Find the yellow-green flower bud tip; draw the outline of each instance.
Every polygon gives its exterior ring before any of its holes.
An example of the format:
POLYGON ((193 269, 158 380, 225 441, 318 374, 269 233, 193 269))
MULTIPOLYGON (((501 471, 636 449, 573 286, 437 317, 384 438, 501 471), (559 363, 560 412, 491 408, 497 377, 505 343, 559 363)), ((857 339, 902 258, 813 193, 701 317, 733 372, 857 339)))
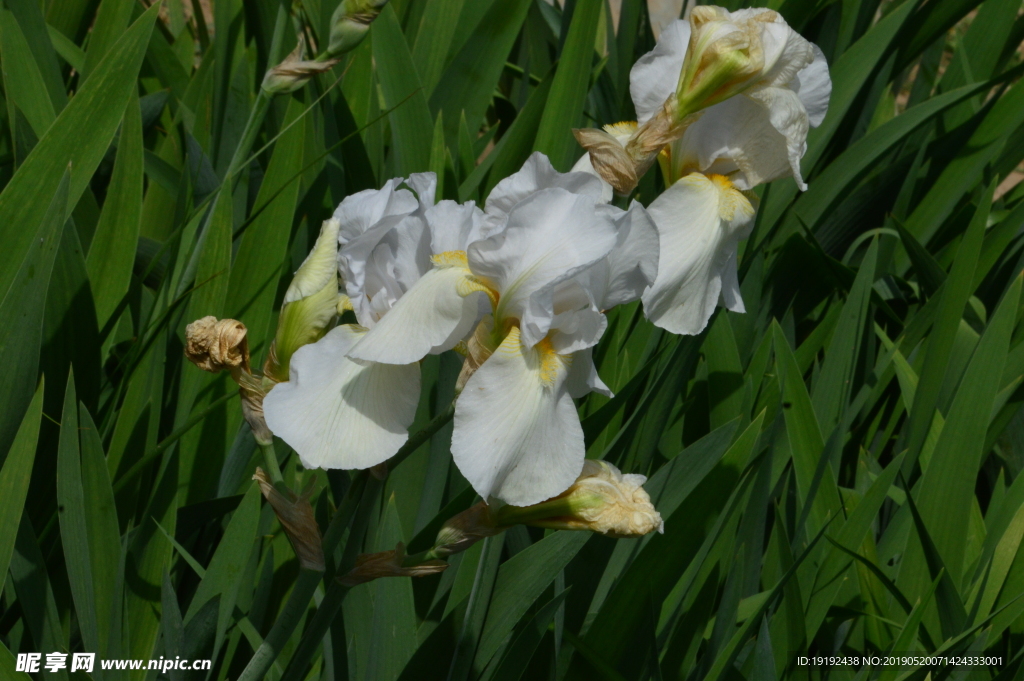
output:
POLYGON ((370 26, 380 13, 387 0, 342 0, 332 16, 328 48, 326 53, 329 57, 336 58, 352 50, 365 38, 370 26))
POLYGON ((675 117, 680 120, 741 92, 751 86, 762 73, 765 65, 764 48, 762 41, 762 24, 775 21, 777 14, 771 9, 740 19, 719 6, 697 6, 690 14, 691 31, 689 44, 677 87, 675 117))
POLYGON ((523 523, 552 529, 587 530, 617 538, 639 537, 656 530, 663 533, 664 527, 662 519, 642 486, 646 479, 643 475, 623 474, 613 465, 604 461, 586 460, 581 474, 570 488, 558 496, 530 507, 503 507, 496 512, 496 520, 502 524, 523 523))
POLYGON ((325 568, 324 556, 320 532, 309 499, 311 487, 297 497, 292 494, 290 498, 276 489, 267 474, 258 466, 253 477, 259 485, 264 496, 271 505, 280 522, 291 542, 302 568, 322 572, 325 568))
POLYGON ((314 247, 296 272, 284 298, 275 339, 265 367, 265 374, 277 381, 287 380, 291 355, 302 346, 319 340, 326 332, 338 313, 339 285, 337 270, 337 249, 340 221, 332 219, 324 222, 314 247))

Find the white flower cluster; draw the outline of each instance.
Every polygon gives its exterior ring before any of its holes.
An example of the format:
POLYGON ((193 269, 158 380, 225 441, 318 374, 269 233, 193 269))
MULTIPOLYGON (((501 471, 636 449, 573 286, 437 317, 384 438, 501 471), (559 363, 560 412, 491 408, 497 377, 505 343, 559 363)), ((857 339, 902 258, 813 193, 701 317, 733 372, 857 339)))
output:
MULTIPOLYGON (((797 34, 773 11, 698 7, 691 18, 665 28, 655 49, 638 61, 631 72, 631 92, 640 121, 576 134, 589 150, 569 173, 558 173, 543 154, 534 153, 520 171, 498 183, 483 206, 435 199, 436 180, 430 172, 391 180, 381 188, 346 197, 327 224, 305 270, 316 271, 318 285, 292 284, 291 305, 336 281, 311 263, 324 261, 322 250, 337 243, 338 272, 344 291, 337 309, 353 309, 358 324, 341 325, 291 353, 287 379, 268 392, 263 405, 268 427, 295 449, 306 467, 366 468, 385 461, 406 442, 420 394, 420 359, 455 348, 467 355, 458 387, 452 447, 453 460, 480 495, 518 506, 534 504, 569 490, 584 468, 584 437, 573 399, 592 391, 610 394, 598 376, 590 354, 607 327, 606 310, 641 298, 647 318, 673 333, 699 334, 718 304, 743 312, 736 267, 737 245, 749 232, 757 204, 749 190, 760 183, 790 175, 803 187, 798 163, 805 150, 807 130, 824 118, 831 86, 822 52, 797 34), (635 201, 625 210, 611 205, 614 189, 622 194, 651 165, 658 160, 668 188, 645 209, 635 201)), ((323 319, 322 313, 294 317, 323 319)))

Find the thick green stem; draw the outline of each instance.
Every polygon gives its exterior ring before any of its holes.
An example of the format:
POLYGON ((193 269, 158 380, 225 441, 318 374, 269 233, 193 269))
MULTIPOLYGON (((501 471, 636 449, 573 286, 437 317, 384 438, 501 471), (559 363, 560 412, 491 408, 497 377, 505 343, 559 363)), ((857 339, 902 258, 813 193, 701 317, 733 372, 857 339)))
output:
POLYGON ((264 462, 267 468, 267 472, 271 480, 275 487, 284 485, 283 477, 280 469, 273 442, 260 443, 260 447, 263 453, 264 458, 264 462))
POLYGON ((349 588, 335 581, 331 583, 310 624, 295 650, 282 676, 281 681, 302 681, 310 660, 326 634, 341 607, 349 588))
MULTIPOLYGON (((302 570, 296 582, 289 599, 270 632, 239 677, 238 681, 258 681, 264 677, 301 620, 322 577, 322 572, 302 570)), ((306 667, 304 659, 308 661, 338 611, 348 589, 333 582, 286 670, 285 677, 290 678, 306 667)), ((368 472, 360 471, 331 522, 323 539, 324 555, 332 555, 357 508, 367 482, 368 472)), ((389 462, 392 469, 399 464, 453 418, 455 408, 453 403, 420 430, 414 434, 389 462)))
MULTIPOLYGON (((239 681, 259 681, 264 677, 302 619, 323 575, 322 571, 301 570, 287 602, 267 636, 239 677, 239 681)), ((368 474, 363 470, 357 475, 343 501, 334 516, 323 538, 323 547, 325 555, 331 555, 339 542, 358 506, 367 481, 368 474)))

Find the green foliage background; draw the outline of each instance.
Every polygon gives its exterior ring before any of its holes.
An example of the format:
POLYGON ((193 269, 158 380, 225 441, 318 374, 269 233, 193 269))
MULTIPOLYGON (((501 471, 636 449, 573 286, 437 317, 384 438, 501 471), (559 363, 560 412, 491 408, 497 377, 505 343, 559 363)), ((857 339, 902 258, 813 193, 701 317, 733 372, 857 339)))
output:
MULTIPOLYGON (((429 547, 440 522, 473 503, 472 492, 450 461, 450 425, 428 438, 382 482, 358 473, 303 471, 290 454, 282 467, 292 490, 310 484, 321 528, 335 544, 325 576, 300 571, 291 546, 250 478, 260 458, 229 379, 200 372, 182 359, 184 324, 209 314, 243 320, 256 358, 266 351, 284 289, 332 208, 346 195, 415 171, 437 171, 445 198, 480 200, 537 149, 566 171, 580 154, 569 129, 632 118, 628 69, 654 42, 644 4, 624 0, 617 33, 603 0, 567 0, 565 10, 538 0, 391 0, 360 47, 294 95, 275 97, 254 129, 261 75, 295 47, 297 27, 323 41, 336 0, 214 0, 209 16, 171 0, 160 10, 129 0, 5 0, 0 15, 0 363, 0 679, 25 679, 13 670, 16 652, 94 651, 102 658, 211 658, 211 673, 170 672, 169 679, 237 679, 258 649, 271 652, 270 679, 569 679, 835 679, 1020 678, 1024 645, 1024 328, 1021 324, 1024 184, 996 196, 996 187, 1024 160, 1024 93, 1017 49, 1024 35, 1020 0, 771 0, 787 21, 826 52, 834 84, 829 116, 809 137, 803 195, 788 178, 763 188, 756 226, 740 257, 746 314, 718 313, 701 337, 671 337, 647 323, 636 305, 617 308, 595 357, 614 398, 591 395, 580 403, 589 454, 650 477, 648 488, 665 520, 665 534, 619 541, 583 533, 514 529, 454 557, 447 572, 430 578, 381 580, 344 592, 332 578, 361 551, 429 547), (968 669, 802 667, 796 655, 886 651, 967 652, 1000 656, 1002 664, 968 669)), ((424 389, 415 432, 449 404, 461 359, 450 353, 423 362, 424 389)), ((96 670, 101 681, 143 681, 156 673, 96 670)), ((661 190, 650 172, 637 193, 646 204, 661 190)))

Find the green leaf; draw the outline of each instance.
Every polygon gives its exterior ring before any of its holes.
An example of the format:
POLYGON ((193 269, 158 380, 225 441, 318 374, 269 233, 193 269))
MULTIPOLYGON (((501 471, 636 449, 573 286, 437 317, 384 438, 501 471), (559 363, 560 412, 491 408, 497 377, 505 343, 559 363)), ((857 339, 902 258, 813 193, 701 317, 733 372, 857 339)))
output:
MULTIPOLYGON (((491 6, 438 81, 437 88, 425 87, 427 93, 433 92, 430 101, 431 109, 443 114, 447 122, 446 139, 450 145, 456 140, 460 115, 465 115, 468 130, 474 135, 479 129, 505 64, 531 4, 530 0, 506 0, 491 6)), ((426 12, 433 6, 442 7, 445 3, 428 3, 426 12)), ((417 35, 417 47, 422 35, 417 35)))
POLYGON ((34 228, 24 230, 32 239, 8 289, 0 302, 0 353, 10 365, 0 374, 0 451, 4 456, 24 415, 24 411, 37 385, 39 360, 43 335, 44 312, 50 276, 63 232, 70 174, 65 171, 55 193, 51 196, 47 211, 34 228))
POLYGON ((96 67, 122 36, 130 21, 135 3, 131 0, 102 0, 100 4, 91 28, 85 63, 82 74, 83 81, 89 77, 96 67))
POLYGON ((927 246, 964 195, 981 180, 985 167, 995 159, 1002 150, 1006 137, 1024 122, 1024 88, 1019 81, 1005 94, 995 100, 956 157, 944 169, 906 221, 906 228, 923 244, 927 246))
MULTIPOLYGON (((137 20, 97 68, 93 76, 80 90, 37 144, 0 195, 0 223, 10 225, 34 225, 40 222, 66 170, 71 166, 71 177, 67 204, 73 206, 77 204, 116 131, 136 79, 159 7, 153 6, 137 20)), ((24 259, 32 243, 32 229, 7 230, 5 248, 0 250, 0 295, 6 295, 16 275, 18 263, 24 259)))
POLYGON ((974 272, 980 251, 994 187, 990 187, 986 198, 975 214, 957 251, 953 266, 941 289, 938 315, 928 340, 927 353, 919 377, 919 382, 905 432, 906 445, 910 453, 906 463, 906 470, 915 463, 931 425, 939 398, 939 393, 944 382, 952 349, 964 310, 971 293, 974 272))
POLYGON ((29 405, 0 471, 0 588, 4 584, 15 546, 19 524, 28 490, 31 477, 42 413, 43 393, 43 382, 41 381, 29 405))
MULTIPOLYGON (((429 166, 433 127, 433 118, 430 114, 426 97, 406 41, 392 5, 387 5, 372 25, 371 34, 374 61, 376 66, 385 109, 393 109, 388 116, 391 125, 392 137, 391 155, 395 174, 402 176, 427 170, 429 166)), ((447 116, 449 122, 458 124, 458 114, 447 116)))
MULTIPOLYGON (((225 316, 243 321, 248 327, 249 347, 255 358, 260 356, 273 334, 271 325, 278 281, 285 272, 284 266, 299 190, 297 174, 301 171, 305 136, 304 121, 290 127, 275 143, 273 154, 257 195, 252 221, 241 238, 232 268, 225 311, 225 316)), ((302 103, 294 98, 289 101, 284 126, 294 122, 304 110, 302 103)))
POLYGON ((111 626, 118 619, 122 607, 121 594, 117 586, 122 547, 115 500, 102 443, 98 429, 85 405, 79 403, 79 435, 81 459, 81 481, 84 500, 84 515, 87 532, 96 618, 96 626, 99 642, 98 655, 105 656, 118 649, 120 633, 111 626))
POLYGON ((98 327, 103 328, 126 293, 131 279, 139 233, 142 205, 143 183, 143 144, 141 112, 137 93, 133 92, 125 110, 113 173, 96 230, 90 245, 86 263, 96 309, 98 327))
MULTIPOLYGON (((417 639, 415 610, 412 584, 407 578, 379 579, 363 588, 372 590, 374 604, 366 675, 365 679, 377 681, 394 681, 415 652, 417 639)), ((392 550, 404 538, 393 494, 389 499, 383 513, 373 546, 376 551, 392 550)))
POLYGON ((90 536, 86 522, 85 496, 82 483, 81 458, 79 441, 78 404, 73 372, 68 377, 61 423, 56 472, 57 498, 62 543, 67 564, 68 577, 84 646, 89 650, 96 651, 100 649, 89 540, 90 536))
POLYGON ((831 341, 825 353, 825 358, 815 383, 812 395, 812 403, 818 422, 825 432, 829 432, 839 424, 853 394, 856 367, 860 358, 861 344, 868 318, 868 310, 874 283, 876 263, 878 255, 878 239, 873 239, 860 267, 840 317, 831 341))
POLYGON ((486 667, 504 640, 533 604, 592 536, 589 532, 558 531, 520 552, 501 565, 498 573, 476 655, 474 666, 479 669, 486 667))
POLYGON ((0 52, 5 93, 8 99, 9 121, 14 122, 12 103, 16 105, 24 115, 37 137, 42 137, 56 118, 56 112, 46 90, 42 74, 32 54, 27 41, 14 15, 5 9, 0 14, 0 52))
POLYGON ((240 587, 240 578, 255 543, 260 511, 261 494, 258 486, 252 485, 234 513, 195 593, 183 621, 187 628, 205 604, 219 598, 219 608, 216 622, 215 655, 220 647, 220 643, 231 620, 240 587))
POLYGON ((424 94, 428 97, 432 94, 441 77, 447 62, 446 58, 458 24, 451 18, 459 16, 465 0, 436 0, 426 4, 421 21, 417 31, 412 53, 424 90, 424 94))
MULTIPOLYGON (((991 415, 993 402, 1000 386, 1004 364, 1018 308, 1022 280, 1018 277, 1004 297, 978 344, 946 416, 946 422, 927 468, 921 479, 917 502, 922 521, 931 533, 936 550, 954 584, 960 584, 967 541, 968 523, 967 513, 950 515, 949 508, 968 508, 974 492, 974 482, 981 464, 986 433, 991 415)), ((909 548, 904 567, 918 552, 909 548)), ((918 582, 916 593, 922 592, 926 585, 918 582)), ((920 401, 923 387, 916 392, 920 401)))
POLYGON ((577 0, 571 22, 552 85, 552 92, 548 98, 534 144, 534 150, 544 152, 557 170, 567 171, 582 152, 570 130, 580 126, 584 104, 590 87, 590 76, 594 53, 594 43, 603 4, 600 0, 577 0))

